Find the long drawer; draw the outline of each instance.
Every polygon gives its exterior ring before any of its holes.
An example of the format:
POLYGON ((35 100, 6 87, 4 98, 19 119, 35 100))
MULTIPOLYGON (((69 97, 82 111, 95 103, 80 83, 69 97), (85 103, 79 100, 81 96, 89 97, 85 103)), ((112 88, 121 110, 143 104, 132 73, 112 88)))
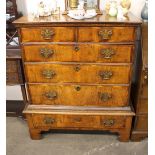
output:
POLYGON ((41 63, 37 63, 35 64, 25 64, 25 69, 27 77, 28 82, 35 82, 33 83, 40 82, 65 82, 69 82, 88 83, 94 83, 115 84, 113 83, 120 84, 127 84, 130 82, 131 66, 129 65, 113 65, 93 64, 55 64, 51 63, 47 64, 48 63, 43 64, 41 63))
POLYGON ((126 106, 128 105, 129 97, 129 87, 127 86, 111 86, 91 85, 77 85, 73 84, 71 85, 67 84, 63 85, 49 84, 28 84, 28 87, 30 95, 31 100, 31 104, 59 105, 82 106, 111 106, 115 107, 120 106, 126 106))
POLYGON ((100 62, 111 63, 111 62, 115 63, 119 62, 124 63, 128 63, 132 62, 133 59, 134 47, 133 45, 115 45, 95 44, 42 44, 40 45, 23 45, 23 56, 25 61, 30 62, 47 62, 51 61, 72 62, 100 62))
POLYGON ((135 31, 134 27, 76 27, 78 28, 72 27, 38 27, 34 28, 30 27, 31 28, 21 28, 21 34, 22 42, 77 42, 75 41, 82 42, 133 42, 135 38, 135 31))
POLYGON ((35 129, 36 128, 42 127, 55 128, 78 128, 78 127, 100 129, 113 129, 124 128, 126 125, 126 120, 127 116, 110 116, 98 115, 94 115, 93 113, 90 115, 83 115, 73 114, 69 115, 65 114, 33 114, 32 117, 32 123, 35 129))

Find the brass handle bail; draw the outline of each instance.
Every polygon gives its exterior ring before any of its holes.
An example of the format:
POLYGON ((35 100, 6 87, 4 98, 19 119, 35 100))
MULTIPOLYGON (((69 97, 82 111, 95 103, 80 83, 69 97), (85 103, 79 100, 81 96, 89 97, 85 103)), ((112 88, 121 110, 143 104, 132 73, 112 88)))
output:
POLYGON ((112 97, 112 95, 108 93, 99 93, 99 97, 101 101, 105 102, 111 99, 112 97))
POLYGON ((52 39, 52 36, 55 34, 54 30, 48 29, 43 29, 41 32, 41 37, 42 35, 43 39, 48 40, 52 39))
POLYGON ((40 55, 45 58, 49 58, 54 54, 54 50, 46 48, 41 48, 40 51, 40 55))
POLYGON ((115 53, 113 49, 101 49, 100 53, 103 58, 107 59, 111 59, 114 54, 115 56, 115 53))
POLYGON ((98 33, 98 34, 101 38, 103 40, 107 40, 111 39, 112 34, 113 34, 112 30, 106 29, 102 29, 104 30, 100 30, 98 33))
POLYGON ((109 80, 113 75, 112 71, 101 71, 100 70, 99 75, 102 79, 103 80, 109 80))
POLYGON ((115 121, 111 119, 103 121, 103 125, 107 127, 110 127, 114 125, 115 123, 115 121))
POLYGON ((51 100, 58 98, 57 97, 57 92, 53 91, 50 91, 45 93, 42 95, 51 100))
POLYGON ((55 71, 51 70, 44 70, 43 69, 42 74, 46 79, 51 79, 55 77, 53 76, 57 76, 56 75, 55 71))

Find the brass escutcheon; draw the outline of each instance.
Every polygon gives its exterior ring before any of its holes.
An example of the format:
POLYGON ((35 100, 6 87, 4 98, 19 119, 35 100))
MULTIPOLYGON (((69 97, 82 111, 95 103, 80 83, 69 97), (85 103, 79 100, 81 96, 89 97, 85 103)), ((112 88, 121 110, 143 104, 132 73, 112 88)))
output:
POLYGON ((80 89, 82 88, 78 85, 79 86, 75 86, 75 90, 78 91, 82 90, 80 89))
POLYGON ((74 48, 76 52, 80 50, 81 49, 77 46, 74 47, 74 48))
POLYGON ((41 32, 41 37, 42 35, 43 39, 48 40, 50 40, 55 33, 54 34, 54 30, 47 29, 43 29, 41 32))
POLYGON ((40 51, 41 56, 45 58, 49 58, 50 57, 54 54, 54 50, 46 48, 41 48, 40 51))
POLYGON ((76 72, 80 71, 81 68, 80 65, 76 65, 75 67, 74 65, 74 69, 76 72))
POLYGON ((101 49, 100 53, 103 58, 107 59, 111 59, 114 54, 115 56, 115 53, 113 49, 101 49))
POLYGON ((98 34, 101 38, 103 40, 107 40, 111 39, 112 34, 113 34, 112 30, 106 29, 102 29, 104 30, 100 30, 98 33, 98 34))
POLYGON ((112 71, 101 71, 100 70, 99 75, 103 80, 109 80, 113 75, 112 71))

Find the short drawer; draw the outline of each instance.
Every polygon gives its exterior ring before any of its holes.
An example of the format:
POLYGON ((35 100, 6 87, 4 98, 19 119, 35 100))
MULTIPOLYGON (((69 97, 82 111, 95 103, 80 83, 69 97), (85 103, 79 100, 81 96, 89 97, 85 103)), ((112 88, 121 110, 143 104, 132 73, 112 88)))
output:
POLYGON ((128 105, 129 97, 129 87, 127 86, 111 86, 91 85, 77 85, 71 84, 73 85, 67 84, 63 85, 47 84, 29 84, 28 87, 30 95, 31 100, 31 104, 35 104, 56 105, 65 105, 76 106, 74 105, 81 106, 111 106, 115 107, 120 106, 126 106, 128 105))
POLYGON ((78 30, 78 41, 81 42, 133 42, 135 39, 135 28, 133 27, 80 27, 78 30))
POLYGON ((21 28, 21 41, 24 42, 71 42, 75 41, 75 29, 72 27, 44 27, 40 28, 36 27, 37 28, 21 28))
POLYGON ((28 82, 50 82, 64 82, 93 83, 97 83, 114 84, 112 83, 119 84, 126 84, 130 83, 130 79, 131 67, 130 65, 112 65, 106 65, 108 66, 101 64, 63 64, 42 64, 36 63, 38 64, 25 64, 25 69, 28 82))
POLYGON ((134 46, 132 45, 113 45, 93 44, 45 44, 47 45, 42 44, 40 45, 24 45, 23 48, 23 56, 25 61, 30 62, 48 62, 52 61, 71 62, 103 62, 107 63, 112 62, 128 63, 132 62, 134 53, 134 46))
POLYGON ((81 127, 85 128, 104 129, 124 128, 126 124, 126 117, 124 116, 106 116, 94 115, 92 112, 92 115, 80 115, 74 114, 70 115, 64 114, 33 114, 32 117, 33 126, 36 128, 40 127, 57 128, 76 128, 81 127))
POLYGON ((148 131, 148 116, 146 115, 138 115, 137 117, 136 115, 135 126, 136 131, 137 130, 144 131, 148 131))

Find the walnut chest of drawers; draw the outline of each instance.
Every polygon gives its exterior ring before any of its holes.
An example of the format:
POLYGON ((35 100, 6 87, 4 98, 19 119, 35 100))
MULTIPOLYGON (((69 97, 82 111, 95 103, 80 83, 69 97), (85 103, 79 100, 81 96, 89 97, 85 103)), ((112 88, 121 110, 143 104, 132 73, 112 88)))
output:
POLYGON ((22 55, 26 80, 27 84, 27 89, 29 101, 24 111, 26 115, 28 123, 31 139, 40 139, 40 135, 41 131, 46 131, 54 129, 91 130, 104 130, 118 133, 121 141, 127 141, 129 140, 132 118, 134 114, 130 102, 130 87, 132 76, 132 66, 136 50, 135 45, 136 39, 137 41, 138 32, 141 22, 132 15, 129 15, 128 19, 124 21, 119 21, 115 18, 110 18, 103 15, 99 15, 94 18, 87 20, 74 20, 64 15, 41 18, 22 17, 14 22, 19 32, 22 51, 22 55))

